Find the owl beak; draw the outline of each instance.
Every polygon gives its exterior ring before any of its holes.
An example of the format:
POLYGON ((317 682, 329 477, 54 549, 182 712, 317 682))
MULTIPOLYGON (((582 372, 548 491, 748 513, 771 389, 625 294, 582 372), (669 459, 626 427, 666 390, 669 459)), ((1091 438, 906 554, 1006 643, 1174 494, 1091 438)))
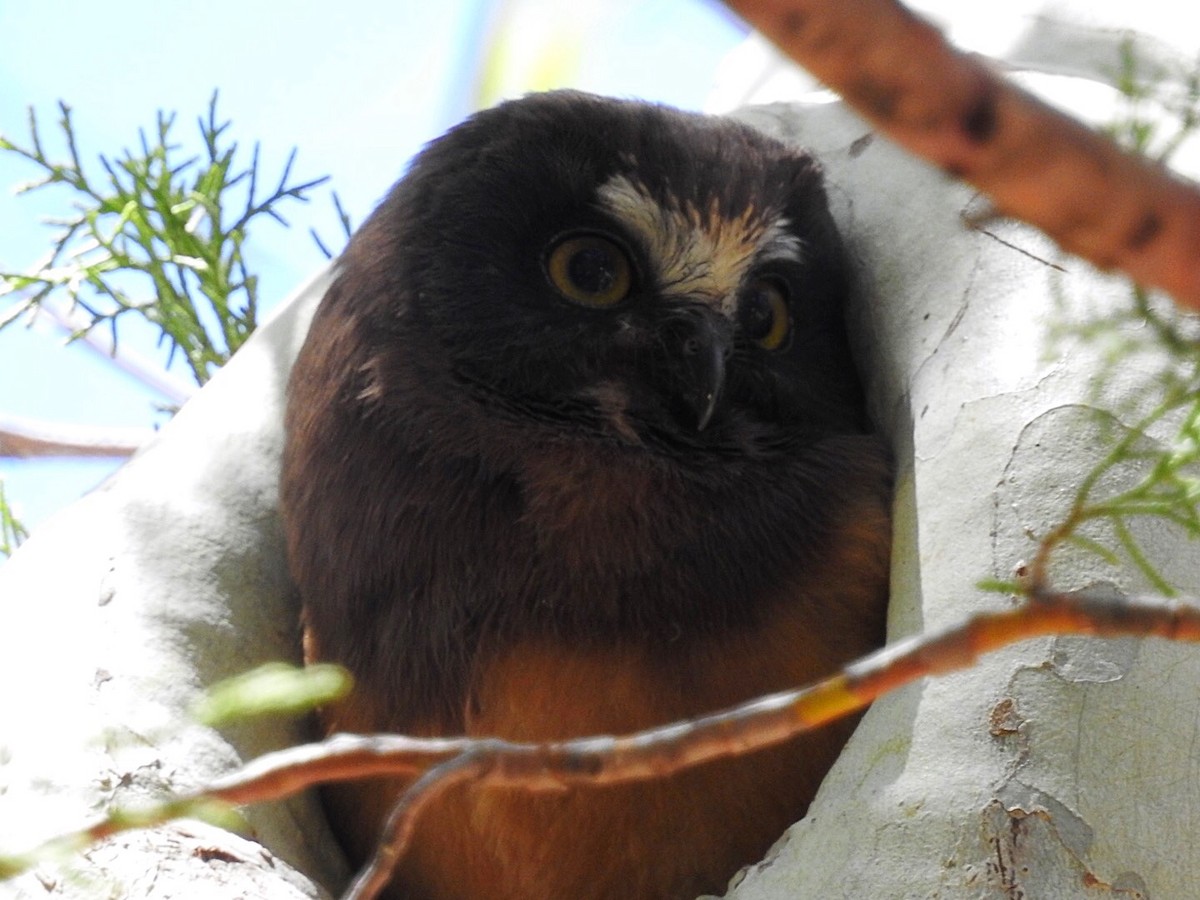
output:
POLYGON ((698 311, 686 317, 686 323, 678 334, 680 359, 683 377, 680 389, 680 398, 694 414, 697 431, 703 431, 710 422, 718 403, 725 380, 726 362, 731 346, 731 337, 712 313, 698 311))

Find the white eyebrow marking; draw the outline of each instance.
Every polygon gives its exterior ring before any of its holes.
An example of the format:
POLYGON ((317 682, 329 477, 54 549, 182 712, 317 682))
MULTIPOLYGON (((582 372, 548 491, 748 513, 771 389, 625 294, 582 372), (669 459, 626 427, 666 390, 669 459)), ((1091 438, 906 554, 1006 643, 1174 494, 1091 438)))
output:
POLYGON ((685 295, 705 303, 729 317, 735 313, 739 288, 751 266, 770 260, 803 260, 805 242, 790 232, 786 218, 748 207, 733 219, 722 214, 715 196, 706 211, 691 204, 661 204, 643 185, 624 175, 615 175, 598 188, 599 200, 645 245, 663 290, 674 295, 685 295))

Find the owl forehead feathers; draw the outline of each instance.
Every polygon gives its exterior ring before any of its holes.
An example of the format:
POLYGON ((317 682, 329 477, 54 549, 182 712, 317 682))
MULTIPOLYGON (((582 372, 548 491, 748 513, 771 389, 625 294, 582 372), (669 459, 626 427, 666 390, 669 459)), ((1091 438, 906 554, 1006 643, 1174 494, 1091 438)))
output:
POLYGON ((731 317, 737 306, 737 291, 751 267, 773 260, 803 260, 804 242, 789 230, 789 221, 776 210, 748 205, 737 211, 724 209, 718 196, 712 194, 703 207, 691 200, 654 192, 634 176, 616 173, 600 185, 596 195, 601 206, 622 224, 646 250, 656 280, 665 293, 698 300, 731 317))

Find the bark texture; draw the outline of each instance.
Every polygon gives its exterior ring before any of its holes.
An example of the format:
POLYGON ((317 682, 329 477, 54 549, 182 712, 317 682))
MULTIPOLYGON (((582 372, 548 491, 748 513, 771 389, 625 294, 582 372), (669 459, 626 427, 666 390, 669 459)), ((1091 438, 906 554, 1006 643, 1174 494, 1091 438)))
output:
MULTIPOLYGON (((299 657, 275 505, 283 384, 324 281, 307 287, 109 483, 39 530, 0 572, 0 710, 0 847, 16 849, 80 824, 103 805, 190 789, 262 752, 304 740, 303 727, 273 721, 221 732, 185 724, 184 713, 205 685, 269 659, 299 657)), ((1200 649, 1151 641, 1058 638, 1030 642, 993 656, 969 672, 910 686, 872 707, 805 819, 793 827, 767 860, 745 873, 727 896, 733 900, 779 900, 796 897, 1191 897, 1200 849, 1191 838, 1200 804, 1194 694, 1200 679, 1200 649)), ((1147 375, 1139 364, 1124 365, 1097 396, 1091 379, 1106 363, 1085 345, 1049 360, 1042 351, 1053 298, 1066 296, 1095 311, 1120 302, 1128 287, 1058 253, 1046 239, 1025 226, 994 221, 972 231, 962 220, 984 208, 973 192, 895 148, 839 103, 747 110, 745 118, 813 148, 826 161, 831 197, 861 277, 855 329, 877 417, 890 434, 900 468, 890 628, 895 639, 1007 602, 974 586, 981 577, 1005 576, 1034 549, 1027 534, 1048 527, 1099 452, 1099 435, 1133 418, 1147 375), (1091 413, 1103 405, 1120 410, 1116 425, 1091 413)), ((0 886, 2 897, 320 897, 343 882, 345 872, 310 797, 246 811, 251 841, 188 822, 124 837, 0 886)), ((1038 75, 1025 84, 1101 121, 1113 113, 1113 93, 1094 81, 1038 75)), ((1200 591, 1200 554, 1172 531, 1150 524, 1154 559, 1183 587, 1200 591)), ((1102 584, 1122 593, 1146 587, 1128 573, 1077 555, 1061 559, 1055 577, 1066 587, 1102 584)), ((1054 45, 1068 68, 1079 62, 1065 38, 1054 45)))

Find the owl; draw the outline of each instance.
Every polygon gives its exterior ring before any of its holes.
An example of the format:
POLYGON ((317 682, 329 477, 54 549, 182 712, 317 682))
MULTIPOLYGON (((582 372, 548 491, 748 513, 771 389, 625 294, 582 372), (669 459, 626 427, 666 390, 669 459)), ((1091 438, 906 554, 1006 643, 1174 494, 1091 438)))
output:
MULTIPOLYGON (((305 657, 342 664, 356 679, 352 695, 321 713, 325 731, 487 736, 536 742, 632 731, 700 715, 821 677, 882 643, 887 589, 890 478, 886 451, 868 421, 843 322, 848 266, 813 157, 732 120, 571 92, 552 91, 481 111, 428 146, 347 245, 290 378, 281 495, 290 569, 302 601, 305 657)), ((509 785, 465 784, 446 791, 422 814, 392 890, 407 900, 654 900, 721 891, 740 866, 755 861, 806 808, 853 726, 844 721, 779 746, 639 784, 531 792, 509 785)), ((404 781, 379 779, 330 788, 324 796, 332 823, 353 859, 367 857, 404 781)))

